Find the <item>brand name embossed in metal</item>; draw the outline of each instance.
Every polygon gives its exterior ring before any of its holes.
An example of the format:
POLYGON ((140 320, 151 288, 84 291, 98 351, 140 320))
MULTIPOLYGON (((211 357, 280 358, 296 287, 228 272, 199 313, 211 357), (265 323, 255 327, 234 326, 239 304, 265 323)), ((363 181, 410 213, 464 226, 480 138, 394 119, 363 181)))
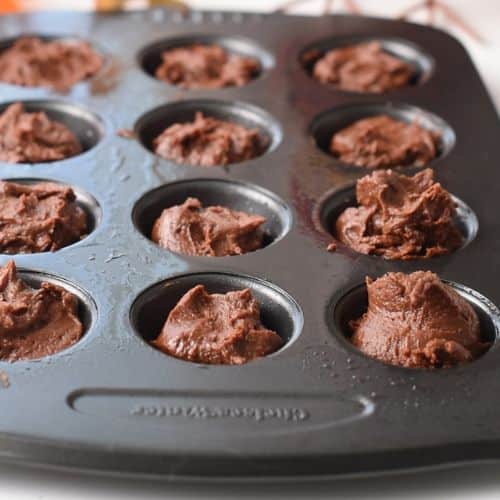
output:
POLYGON ((212 406, 199 405, 179 406, 175 405, 171 406, 163 405, 136 405, 130 411, 130 415, 137 416, 166 418, 173 417, 182 417, 192 419, 250 419, 257 422, 272 420, 277 420, 287 422, 300 422, 309 419, 310 415, 309 411, 305 408, 267 407, 234 407, 212 406))

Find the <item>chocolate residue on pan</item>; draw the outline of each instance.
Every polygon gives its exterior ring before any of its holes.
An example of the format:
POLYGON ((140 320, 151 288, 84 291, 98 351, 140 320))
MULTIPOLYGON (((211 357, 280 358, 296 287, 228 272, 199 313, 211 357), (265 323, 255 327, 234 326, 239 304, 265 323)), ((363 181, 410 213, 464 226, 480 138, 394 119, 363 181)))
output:
POLYGON ((66 40, 44 41, 35 37, 31 38, 27 37, 18 39, 13 45, 0 53, 0 81, 12 84, 31 87, 46 86, 59 90, 64 91, 79 82, 98 73, 103 63, 102 57, 92 49, 88 42, 73 40, 66 40))
POLYGON ((0 371, 0 386, 5 389, 9 388, 11 384, 10 379, 8 375, 5 371, 1 370, 0 371))
POLYGON ((188 89, 205 88, 220 88, 230 86, 242 86, 246 84, 252 79, 258 76, 261 70, 260 62, 256 59, 230 53, 220 46, 195 44, 190 46, 173 48, 162 53, 162 61, 154 73, 156 77, 168 83, 188 89))
POLYGON ((323 84, 331 84, 343 90, 370 93, 379 93, 409 85, 415 76, 415 69, 408 63, 386 52, 378 41, 331 49, 315 62, 312 71, 313 77, 323 84))
POLYGON ((322 56, 323 55, 321 51, 317 48, 313 48, 313 49, 308 50, 301 55, 301 61, 304 66, 308 66, 312 63, 316 63, 322 56))
POLYGON ((317 220, 314 220, 315 208, 318 204, 318 200, 324 192, 324 185, 335 185, 340 182, 344 182, 342 178, 338 177, 338 170, 328 169, 318 162, 304 160, 299 155, 291 160, 291 174, 289 184, 289 188, 292 204, 297 215, 296 225, 298 230, 303 234, 311 236, 320 241, 320 244, 326 248, 332 242, 332 237, 324 231, 318 229, 319 225, 317 220))
POLYGON ((368 293, 368 309, 364 315, 351 323, 353 334, 350 341, 365 354, 386 363, 413 368, 432 368, 449 367, 474 360, 488 349, 490 344, 482 342, 478 317, 471 305, 452 288, 441 281, 436 274, 428 271, 418 271, 408 275, 403 273, 388 273, 373 282, 369 277, 366 281, 368 293))
POLYGON ((261 216, 233 210, 220 206, 210 206, 204 208, 199 200, 195 198, 189 198, 181 205, 177 205, 164 210, 153 226, 151 238, 161 246, 172 251, 188 255, 209 256, 218 256, 239 255, 259 249, 263 246, 263 233, 259 227, 267 220, 261 216))
POLYGON ((18 102, 10 105, 0 116, 0 161, 11 163, 36 163, 61 160, 82 153, 82 147, 77 138, 65 125, 51 119, 43 112, 26 112, 22 104, 18 102))
MULTIPOLYGON (((90 90, 92 95, 101 95, 106 94, 115 89, 120 82, 123 71, 126 69, 124 65, 117 57, 108 55, 106 58, 105 63, 96 75, 90 80, 90 90)), ((129 67, 133 66, 131 63, 129 67)))
POLYGON ((269 145, 269 139, 257 129, 249 129, 241 125, 205 116, 201 112, 197 112, 193 122, 177 123, 170 126, 154 139, 153 144, 155 153, 166 159, 177 163, 208 167, 236 163, 248 160, 263 154, 269 145))
POLYGON ((134 130, 125 128, 121 128, 116 131, 116 135, 117 135, 120 137, 128 139, 134 139, 136 136, 134 130))
POLYGON ((331 153, 344 163, 367 168, 383 168, 401 166, 424 166, 438 155, 440 135, 421 126, 416 122, 408 123, 394 119, 386 115, 380 115, 359 120, 334 134, 331 139, 330 146, 331 153))
POLYGON ((209 294, 203 285, 197 285, 185 294, 169 314, 158 338, 152 343, 155 347, 169 355, 192 362, 210 364, 227 364, 238 365, 275 352, 283 345, 283 339, 275 332, 264 327, 260 320, 260 307, 249 289, 234 291, 223 294, 209 294))
POLYGON ((0 360, 13 361, 36 359, 56 353, 69 347, 77 342, 83 334, 83 326, 78 317, 78 302, 76 297, 69 292, 58 286, 44 281, 38 289, 32 289, 21 280, 17 275, 15 263, 11 261, 0 269, 0 360))
POLYGON ((434 172, 427 168, 411 177, 398 174, 390 170, 379 170, 358 180, 356 187, 356 194, 359 207, 348 207, 336 220, 335 233, 338 239, 360 253, 382 256, 387 259, 404 259, 427 258, 450 253, 460 247, 463 242, 463 237, 455 223, 456 207, 450 195, 439 183, 434 181, 434 172))
POLYGON ((12 254, 54 251, 80 240, 87 233, 87 218, 83 209, 78 206, 75 194, 70 187, 48 182, 41 182, 32 185, 20 184, 0 180, 0 253, 12 254))
POLYGON ((330 242, 327 247, 327 251, 332 253, 337 251, 337 244, 334 242, 330 242))

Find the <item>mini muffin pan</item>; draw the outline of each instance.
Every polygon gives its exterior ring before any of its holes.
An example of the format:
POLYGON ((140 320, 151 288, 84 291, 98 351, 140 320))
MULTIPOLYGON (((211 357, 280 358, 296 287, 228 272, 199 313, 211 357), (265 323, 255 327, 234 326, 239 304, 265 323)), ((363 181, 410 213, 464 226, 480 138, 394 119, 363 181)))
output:
MULTIPOLYGON (((86 39, 105 53, 107 64, 103 71, 63 94, 47 89, 0 85, 0 110, 13 101, 23 101, 28 110, 42 110, 70 127, 84 144, 84 153, 63 161, 40 164, 0 164, 1 178, 22 182, 49 180, 76 187, 79 203, 91 214, 92 229, 82 241, 56 252, 14 256, 22 277, 35 286, 42 280, 54 280, 77 295, 86 332, 79 343, 55 355, 35 361, 0 362, 0 459, 9 462, 113 474, 147 475, 180 480, 293 479, 375 473, 500 458, 499 402, 500 382, 499 316, 500 282, 498 215, 498 115, 469 57, 457 40, 435 29, 397 21, 345 16, 314 18, 202 12, 182 13, 158 10, 111 15, 47 13, 0 17, 3 48, 23 33, 86 39), (327 251, 331 226, 340 209, 354 203, 354 182, 368 171, 341 163, 324 151, 330 133, 351 120, 381 111, 406 120, 419 119, 442 134, 440 154, 432 163, 437 179, 458 200, 458 218, 468 243, 448 257, 402 262, 361 255, 339 243, 336 253, 327 251), (366 357, 349 343, 348 322, 366 309, 365 276, 377 277, 389 271, 410 272, 421 269, 434 271, 471 303, 480 316, 482 336, 493 345, 486 354, 471 363, 451 369, 428 371, 392 367, 366 357), (177 299, 198 282, 214 293, 249 287, 261 304, 262 322, 282 336, 285 345, 276 353, 241 366, 206 366, 169 357, 150 345, 177 299), (190 197, 266 216, 266 245, 258 251, 234 257, 190 257, 169 252, 148 239, 151 226, 163 209, 190 197), (269 139, 269 149, 257 158, 229 166, 208 168, 174 164, 151 152, 152 137, 173 122, 190 120, 198 110, 260 129, 269 139), (315 82, 303 60, 304 52, 375 39, 387 49, 415 64, 417 77, 409 86, 378 95, 347 92, 315 82), (152 77, 162 49, 182 44, 209 41, 261 60, 262 73, 244 87, 188 91, 161 82, 152 77), (126 139, 116 133, 121 128, 133 130, 136 137, 126 139)), ((400 170, 411 174, 421 169, 409 168, 400 170)))

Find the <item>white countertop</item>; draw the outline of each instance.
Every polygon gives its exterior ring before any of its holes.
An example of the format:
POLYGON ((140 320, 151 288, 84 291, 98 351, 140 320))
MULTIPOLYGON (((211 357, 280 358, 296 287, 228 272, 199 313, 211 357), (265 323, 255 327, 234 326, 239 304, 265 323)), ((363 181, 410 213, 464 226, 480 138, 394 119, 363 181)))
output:
MULTIPOLYGON (((233 485, 229 486, 205 485, 183 485, 152 481, 114 479, 29 469, 11 466, 0 466, 0 500, 59 500, 101 498, 122 500, 129 499, 202 499, 206 500, 230 498, 259 499, 353 499, 453 499, 496 500, 500 498, 500 464, 492 464, 456 467, 439 471, 422 472, 377 478, 342 480, 318 483, 301 483, 266 485, 233 485)), ((443 0, 454 7, 485 39, 485 44, 479 44, 460 31, 453 30, 453 34, 459 37, 471 53, 499 110, 500 110, 500 4, 497 0, 443 0)), ((281 3, 277 0, 241 0, 237 3, 232 0, 191 0, 190 4, 196 8, 209 9, 270 11, 281 3)), ((357 0, 358 4, 367 15, 379 15, 392 16, 416 0, 357 0)), ((322 10, 322 1, 312 0, 293 12, 304 14, 319 14, 322 10)), ((334 4, 338 9, 344 5, 343 0, 337 0, 334 4)))
POLYGON ((73 500, 94 499, 123 500, 131 499, 150 500, 219 500, 236 498, 246 500, 252 499, 267 500, 325 500, 329 499, 356 500, 443 500, 447 499, 460 500, 498 500, 500 496, 500 465, 482 465, 457 467, 440 471, 422 472, 377 478, 356 479, 321 482, 261 485, 182 485, 163 482, 115 479, 42 471, 6 466, 0 468, 0 500, 73 500))

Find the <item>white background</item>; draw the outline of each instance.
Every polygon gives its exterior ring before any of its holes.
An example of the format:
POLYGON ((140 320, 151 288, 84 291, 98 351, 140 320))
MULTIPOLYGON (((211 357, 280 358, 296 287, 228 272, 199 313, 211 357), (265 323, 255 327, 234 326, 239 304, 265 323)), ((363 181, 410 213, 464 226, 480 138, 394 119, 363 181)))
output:
POLYGON ((329 499, 354 500, 442 500, 446 499, 461 500, 498 500, 500 496, 500 464, 494 465, 490 464, 456 468, 443 471, 416 473, 380 478, 341 480, 319 483, 274 484, 265 486, 244 484, 227 486, 201 485, 195 486, 149 481, 108 479, 78 475, 39 471, 10 467, 0 467, 0 499, 5 500, 66 500, 101 499, 124 500, 135 499, 146 500, 157 499, 170 500, 174 499, 185 500, 253 499, 264 500, 324 500, 329 499))
MULTIPOLYGON (((112 499, 199 499, 212 500, 225 498, 260 499, 357 499, 458 499, 500 500, 500 463, 457 467, 440 471, 422 472, 379 478, 343 480, 319 483, 303 483, 297 484, 210 486, 169 484, 164 482, 115 479, 36 470, 10 466, 0 466, 0 499, 11 500, 59 500, 101 498, 112 499)), ((444 0, 453 7, 485 38, 485 43, 479 44, 459 31, 451 30, 469 49, 499 110, 500 106, 500 0, 444 0)), ((196 8, 211 9, 268 11, 278 6, 280 0, 241 0, 237 3, 232 0, 191 0, 190 4, 196 8)), ((366 14, 393 16, 416 0, 356 0, 366 14)), ((322 1, 313 0, 293 11, 302 14, 318 14, 322 12, 322 1)), ((342 11, 343 0, 335 0, 334 5, 336 11, 342 11)), ((438 18, 438 27, 451 28, 438 18)), ((421 15, 414 20, 423 20, 421 15)))

